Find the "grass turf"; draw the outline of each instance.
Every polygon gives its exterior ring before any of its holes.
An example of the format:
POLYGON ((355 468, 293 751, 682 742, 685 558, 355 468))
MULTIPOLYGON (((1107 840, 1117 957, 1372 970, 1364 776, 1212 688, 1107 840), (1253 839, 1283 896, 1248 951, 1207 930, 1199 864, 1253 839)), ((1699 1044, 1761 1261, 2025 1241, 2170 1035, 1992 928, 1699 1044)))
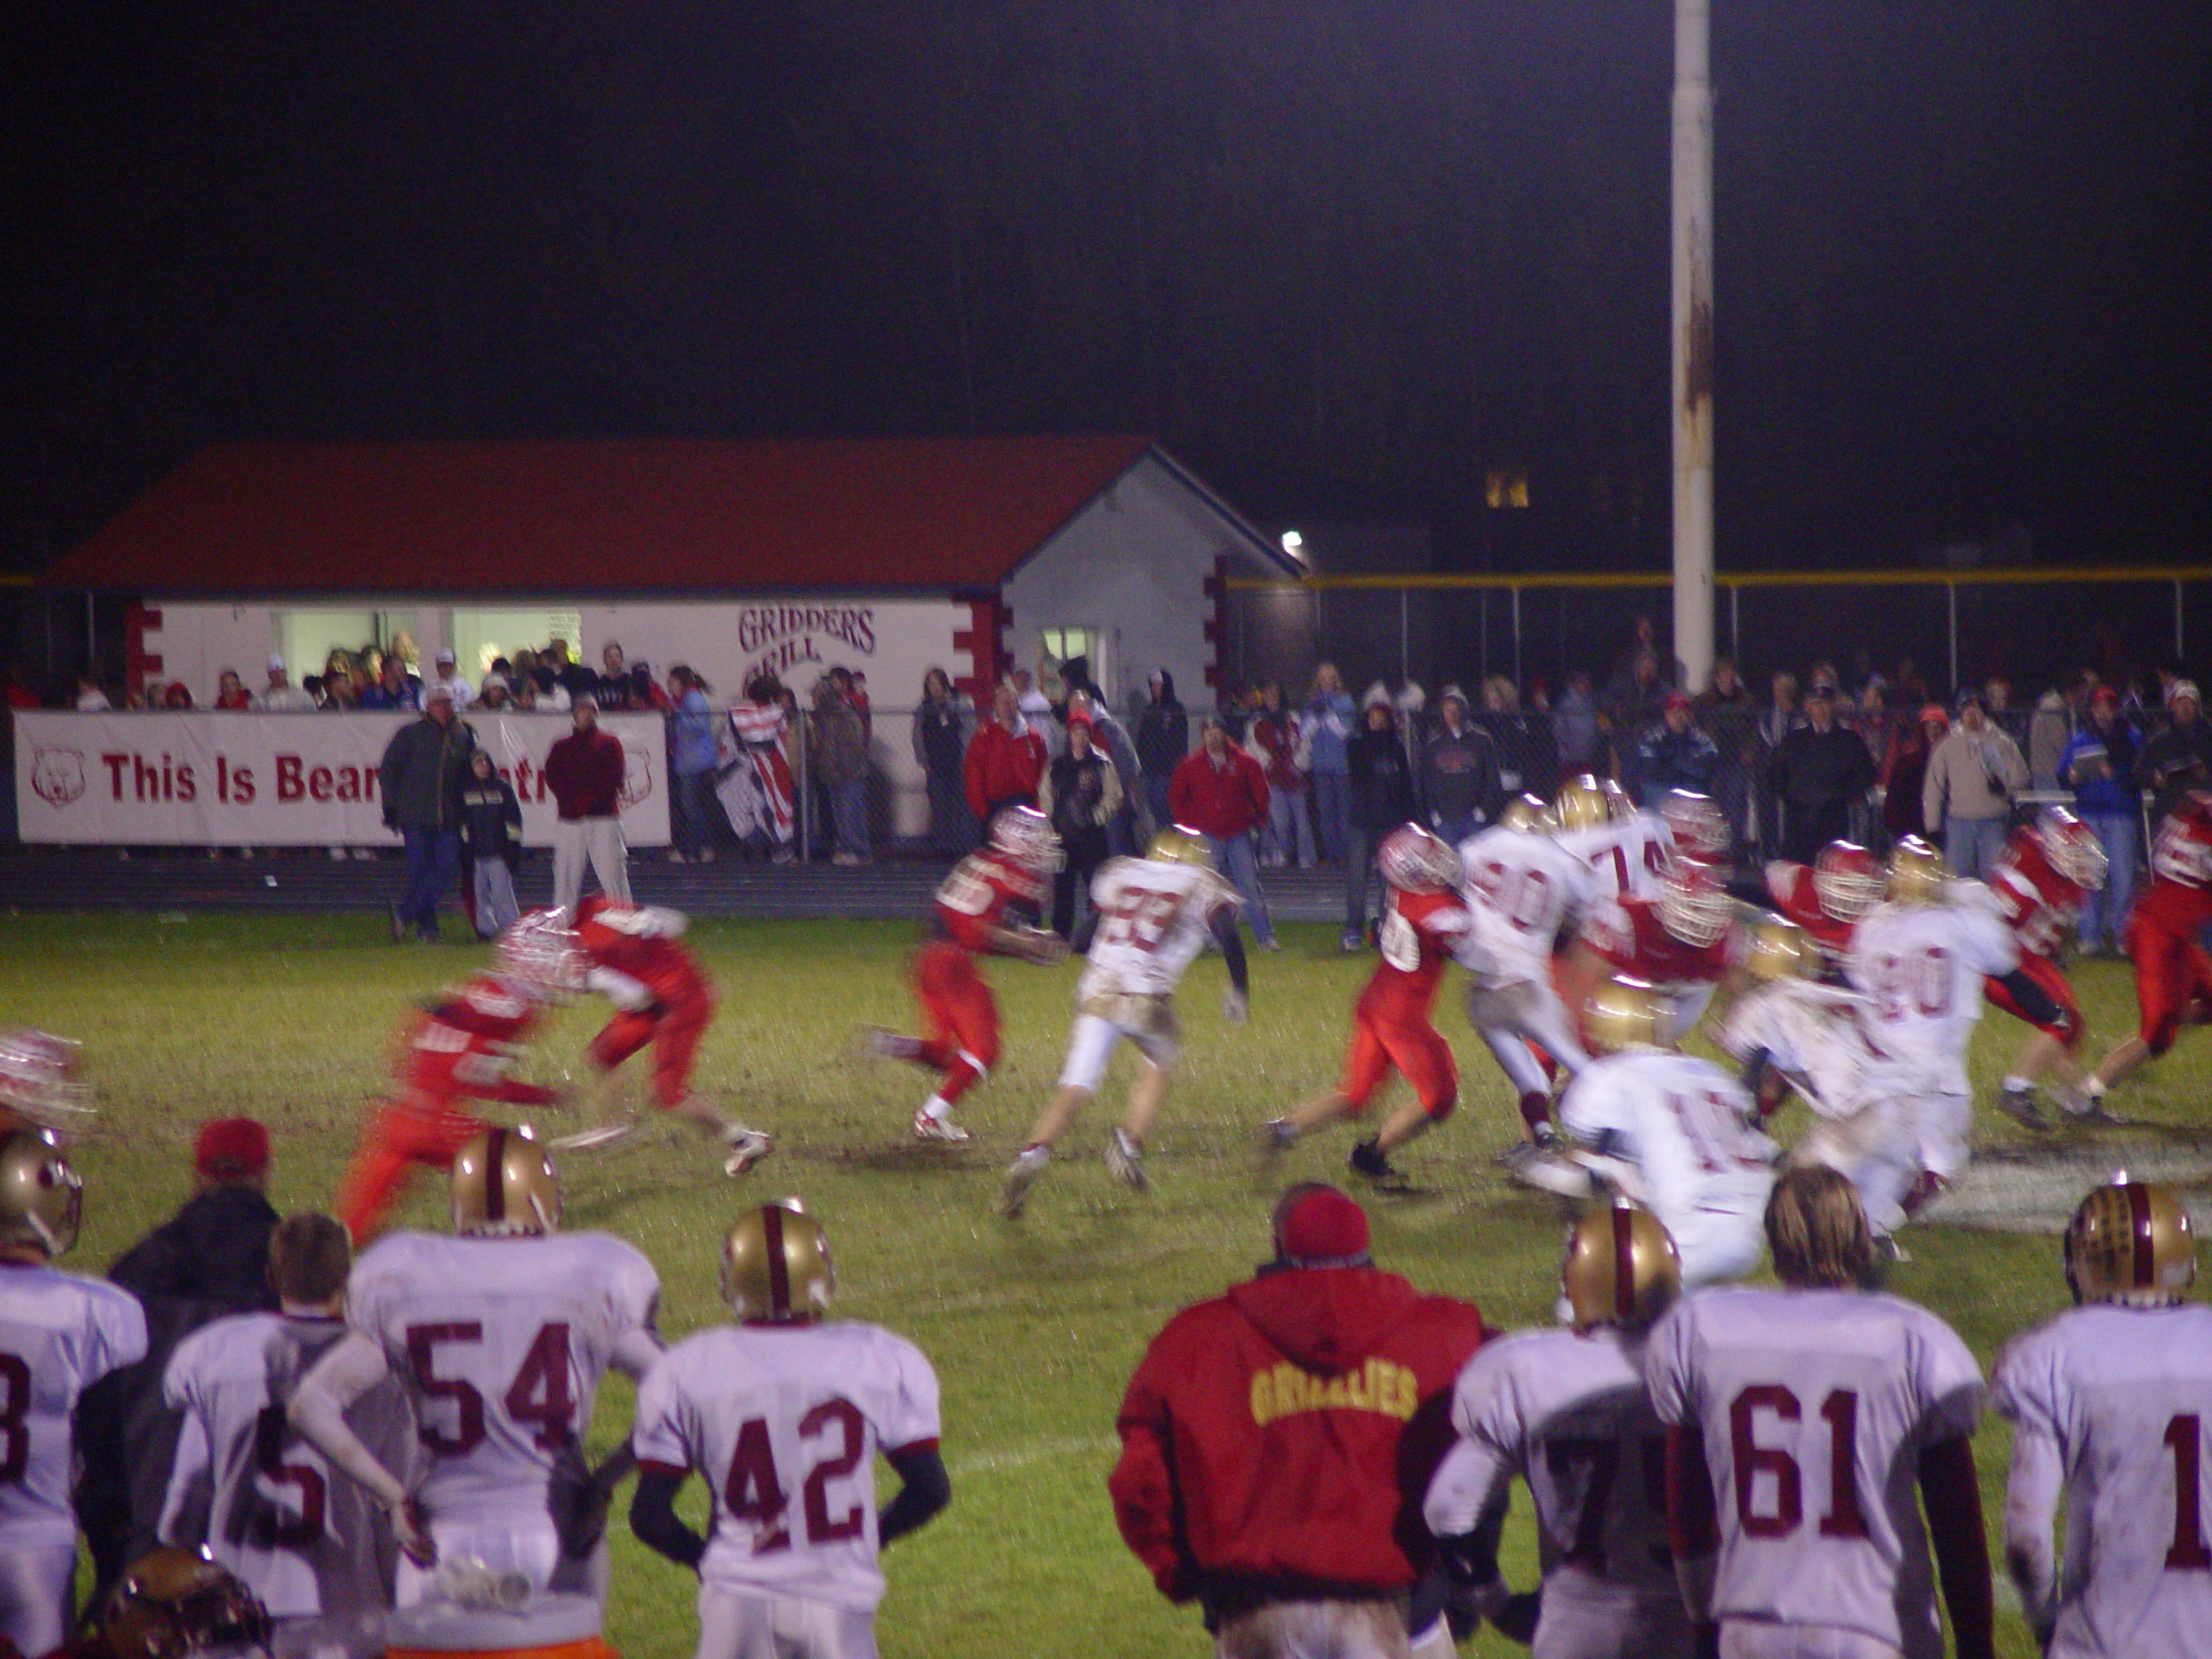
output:
MULTIPOLYGON (((1252 1022, 1239 1031, 1219 1020, 1220 962, 1201 960, 1179 998, 1188 1052, 1153 1145, 1149 1194, 1110 1185, 1096 1156, 1131 1062, 1123 1057, 1016 1224, 995 1217, 998 1176, 1058 1071, 1076 969, 992 965, 1007 1033, 1001 1064, 958 1114, 977 1138, 964 1148, 915 1146, 906 1122, 928 1086, 921 1072, 843 1059, 856 1024, 912 1025, 903 971, 912 927, 878 922, 702 922, 690 933, 724 997, 702 1057, 701 1089, 779 1139, 777 1154, 741 1184, 726 1180, 705 1146, 662 1129, 626 1150, 565 1160, 569 1226, 614 1231, 645 1249, 663 1275, 664 1334, 674 1338, 721 1316, 714 1289, 720 1233, 744 1200, 796 1192, 826 1221, 837 1251, 842 1316, 881 1322, 918 1341, 939 1371, 953 1508, 886 1556, 891 1590, 877 1622, 885 1656, 1200 1654, 1211 1650, 1193 1611, 1166 1605, 1118 1540, 1104 1492, 1116 1402, 1141 1347, 1173 1310, 1245 1275, 1266 1252, 1268 1196, 1252 1170, 1255 1126, 1335 1078, 1352 1000, 1373 960, 1338 955, 1332 929, 1288 927, 1284 953, 1255 957, 1252 1022)), ((69 1266, 95 1271, 174 1208, 186 1188, 192 1133, 206 1116, 251 1112, 277 1136, 272 1196, 281 1211, 328 1203, 400 1010, 486 959, 480 947, 392 947, 356 916, 15 915, 0 919, 0 1023, 30 1023, 81 1039, 96 1071, 104 1116, 78 1160, 88 1184, 86 1231, 69 1266)), ((1428 1289, 1471 1298, 1501 1327, 1546 1323, 1554 1298, 1560 1213, 1552 1201, 1507 1185, 1486 1156, 1510 1135, 1511 1095, 1455 1007, 1439 1008, 1463 1066, 1461 1114, 1401 1157, 1420 1194, 1370 1200, 1377 1262, 1428 1289)), ((1986 1364, 2004 1338, 2064 1302, 2054 1239, 1931 1225, 1916 1230, 1891 1287, 1949 1319, 1986 1364)), ((690 1580, 636 1545, 617 1519, 609 1637, 645 1659, 691 1651, 690 1580)), ((2206 1050, 2188 1042, 2117 1099, 2149 1128, 2107 1134, 2116 1160, 2147 1138, 2191 1140, 2206 1050)), ((2101 962, 2076 968, 2097 1046, 2128 1028, 2133 1009, 2124 969, 2101 962)), ((556 1015, 531 1074, 548 1078, 577 1055, 605 1010, 590 1001, 556 1015)), ((1998 1015, 1984 1021, 1974 1046, 1976 1092, 1985 1102, 2024 1028, 1998 1015)), ((1282 1159, 1281 1178, 1341 1178, 1349 1132, 1321 1135, 1282 1159)), ((1976 1445, 1992 1541, 2000 1512, 2007 1435, 1992 1419, 1976 1445)), ((627 1432, 632 1391, 617 1377, 602 1390, 592 1439, 601 1450, 627 1432)), ((409 1191, 396 1224, 439 1227, 443 1183, 424 1173, 409 1191)), ((1522 1586, 1534 1575, 1525 1495, 1517 1495, 1507 1572, 1522 1586)), ((1977 1142, 2019 1147, 2033 1138, 1984 1107, 1977 1142)), ((2017 1611, 1999 1614, 2003 1652, 2033 1651, 2017 1611)), ((1489 1631, 1469 1651, 1513 1651, 1489 1631)))

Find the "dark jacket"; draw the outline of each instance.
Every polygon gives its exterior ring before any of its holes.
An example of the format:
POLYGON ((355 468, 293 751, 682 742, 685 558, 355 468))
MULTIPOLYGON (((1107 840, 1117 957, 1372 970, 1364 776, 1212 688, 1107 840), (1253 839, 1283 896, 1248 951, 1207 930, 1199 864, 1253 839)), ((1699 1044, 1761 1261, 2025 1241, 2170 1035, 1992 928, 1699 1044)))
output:
POLYGON ((1694 724, 1677 734, 1662 721, 1644 733, 1636 750, 1637 766, 1631 780, 1638 804, 1649 807, 1674 790, 1712 795, 1719 759, 1718 748, 1713 739, 1694 724))
POLYGON ((955 697, 938 701, 925 700, 913 715, 913 752, 916 761, 930 774, 957 779, 961 774, 971 711, 955 697))
POLYGON ((476 746, 474 731, 457 717, 442 727, 426 715, 399 728, 388 743, 378 769, 385 824, 397 829, 454 830, 458 828, 458 794, 470 774, 470 757, 476 746))
POLYGON ((1052 827, 1068 847, 1103 849, 1106 840, 1105 822, 1120 804, 1119 779, 1109 758, 1095 748, 1080 760, 1071 753, 1058 754, 1049 762, 1040 801, 1049 798, 1048 817, 1052 827))
POLYGON ((1808 725, 1790 731, 1775 749, 1770 764, 1770 779, 1777 795, 1785 808, 1783 855, 1808 864, 1823 843, 1849 836, 1849 808, 1874 781, 1874 766, 1865 743, 1857 734, 1837 724, 1823 734, 1808 725))
POLYGON ((1455 734, 1440 721, 1423 747, 1421 772, 1421 792, 1427 812, 1441 821, 1456 822, 1477 814, 1484 822, 1494 821, 1503 805, 1503 793, 1497 747, 1488 731, 1470 723, 1455 734))
POLYGON ((462 843, 474 859, 503 858, 512 868, 519 864, 522 815, 514 788, 495 772, 488 780, 476 779, 473 774, 461 793, 461 823, 462 843))
POLYGON ((1416 814, 1413 783, 1408 757, 1395 727, 1380 731, 1370 730, 1363 722, 1347 742, 1349 787, 1349 820, 1353 826, 1369 831, 1382 831, 1413 819, 1416 814))
POLYGON ((1166 779, 1190 752, 1189 716, 1175 695, 1172 676, 1163 671, 1159 677, 1161 682, 1160 700, 1147 704, 1140 715, 1135 736, 1135 747, 1138 762, 1145 774, 1166 779))
POLYGON ((569 822, 615 817, 619 810, 620 788, 626 774, 627 758, 621 742, 610 733, 596 728, 590 730, 573 730, 550 747, 541 775, 546 788, 555 796, 558 818, 569 822))
POLYGON ((2184 792, 2212 785, 2212 721, 2201 717, 2186 728, 2169 720, 2145 741, 2134 768, 2135 781, 2152 791, 2152 822, 2160 822, 2184 792))

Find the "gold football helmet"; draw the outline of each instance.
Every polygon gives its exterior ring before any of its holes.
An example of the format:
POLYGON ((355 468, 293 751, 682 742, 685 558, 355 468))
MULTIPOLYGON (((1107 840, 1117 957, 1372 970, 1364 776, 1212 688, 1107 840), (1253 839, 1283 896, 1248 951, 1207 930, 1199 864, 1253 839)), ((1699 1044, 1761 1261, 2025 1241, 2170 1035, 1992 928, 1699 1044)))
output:
POLYGON ((1681 1296, 1681 1284, 1678 1250, 1664 1226, 1651 1214, 1622 1205, 1586 1212, 1569 1229, 1561 1273, 1562 1289, 1578 1331, 1610 1324, 1637 1331, 1649 1328, 1681 1296))
POLYGON ((1816 944, 1802 926, 1777 915, 1766 915, 1749 930, 1749 950, 1743 965, 1746 973, 1756 981, 1769 982, 1791 978, 1816 979, 1821 971, 1821 952, 1816 944))
POLYGON ((1503 827, 1517 833, 1543 834, 1549 832, 1552 823, 1549 806, 1535 794, 1523 792, 1509 798, 1501 813, 1498 823, 1503 827))
POLYGON ((1920 837, 1909 836, 1898 841, 1889 859, 1886 895, 1891 901, 1906 906, 1928 906, 1941 903, 1948 871, 1942 854, 1920 837))
POLYGON ((1587 1045, 1595 1053, 1610 1054, 1633 1048, 1662 1049, 1672 1047, 1669 1032, 1673 1011, 1667 999, 1650 984, 1623 976, 1615 976, 1599 982, 1585 1004, 1583 1023, 1587 1045))
POLYGON ((137 1559, 113 1592, 100 1618, 99 1633, 107 1651, 118 1659, 190 1659, 194 1656, 263 1649, 271 1637, 267 1610, 245 1585, 203 1552, 164 1546, 137 1559))
POLYGON ((41 1128, 17 1129, 0 1140, 0 1246, 28 1244, 41 1249, 50 1260, 67 1253, 77 1238, 81 1212, 81 1184, 52 1131, 41 1128))
POLYGON ((723 1244, 720 1282, 722 1297, 741 1320, 781 1323, 802 1322, 820 1317, 836 1290, 836 1274, 825 1229, 793 1198, 748 1211, 730 1226, 723 1244))
POLYGON ((1570 778, 1560 785, 1552 806, 1552 818, 1560 830, 1573 831, 1599 828, 1612 820, 1613 810, 1609 795, 1598 778, 1587 772, 1570 778))
POLYGON ((2157 1306, 2178 1302, 2193 1283, 2196 1271, 2191 1218, 2169 1190, 2145 1183, 2128 1181, 2123 1174, 2091 1192, 2077 1208, 2064 1239, 2065 1276, 2077 1302, 2115 1302, 2133 1306, 2157 1306))
POLYGON ((1212 860, 1202 833, 1180 824, 1168 824, 1157 830, 1147 845, 1144 857, 1150 861, 1211 868, 1212 860))
POLYGON ((474 1138, 453 1160, 450 1179, 452 1224, 456 1233, 483 1236, 533 1236, 550 1233, 557 1230, 563 1205, 558 1176, 549 1154, 528 1125, 512 1129, 494 1128, 474 1138))

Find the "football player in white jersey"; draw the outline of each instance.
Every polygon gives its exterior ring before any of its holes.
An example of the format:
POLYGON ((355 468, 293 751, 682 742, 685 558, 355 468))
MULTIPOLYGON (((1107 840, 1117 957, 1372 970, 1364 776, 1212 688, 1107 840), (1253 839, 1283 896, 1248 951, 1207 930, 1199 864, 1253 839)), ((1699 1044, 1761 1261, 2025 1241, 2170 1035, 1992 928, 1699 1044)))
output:
POLYGON ((1468 959, 1482 959, 1487 966, 1470 971, 1468 1015, 1516 1092, 1523 1137, 1503 1159, 1516 1178, 1559 1185, 1572 1175, 1559 1169, 1554 1156, 1561 1144, 1550 1120, 1550 1082, 1529 1046, 1533 1042, 1572 1074, 1591 1063, 1553 980, 1553 951, 1562 930, 1578 924, 1592 899, 1589 868, 1554 838, 1549 812, 1534 797, 1510 801, 1497 824, 1468 839, 1459 848, 1471 916, 1468 959))
POLYGON ((1983 978, 2002 978, 2025 1006, 2057 1016, 2042 991, 2018 976, 2019 946, 2010 925, 1980 883, 1948 881, 1942 855, 1915 836, 1899 841, 1890 859, 1885 900, 1859 920, 1845 963, 1847 978, 1869 1001, 1865 1017, 1873 1045, 1898 1062, 1915 1116, 1920 1170, 1895 1200, 1907 1217, 1958 1179, 1968 1160, 1972 1102, 1965 1056, 1984 1004, 1983 978))
POLYGON ((738 1322, 706 1328, 677 1344, 655 1364, 640 1388, 632 1441, 641 1472, 629 1516, 633 1531, 648 1547, 700 1575, 698 1659, 874 1659, 873 1614, 884 1592, 880 1547, 922 1525, 950 1502, 950 1484, 939 1453, 938 1383, 928 1360, 912 1344, 874 1325, 822 1319, 836 1284, 826 1232, 794 1199, 751 1210, 730 1228, 722 1249, 721 1290, 738 1322), (712 1491, 711 1525, 703 1539, 675 1516, 673 1499, 694 1471, 712 1491), (880 1452, 901 1478, 902 1489, 879 1513, 874 1505, 874 1467, 880 1452))
POLYGON ((1993 1659, 1992 1592, 1971 1438, 1982 1403, 1981 1379, 1971 1353, 1950 1329, 1923 1308, 1863 1287, 1874 1274, 1872 1234, 1849 1180, 1825 1166, 1791 1169, 1775 1184, 1765 1225, 1780 1290, 1726 1289, 1687 1298, 1659 1322, 1646 1347, 1644 1374, 1656 1414, 1668 1427, 1669 1538, 1692 1618, 1719 1620, 1719 1653, 1733 1659, 1941 1659, 1946 1649, 1935 1594, 1939 1574, 1957 1659, 1993 1659))
POLYGON ((106 1374, 144 1357, 149 1342, 139 1302, 119 1287, 60 1271, 52 1265, 76 1240, 82 1187, 51 1130, 20 1128, 0 1138, 0 1633, 26 1655, 43 1655, 60 1645, 68 1633, 78 1534, 71 1506, 73 1451, 72 1413, 83 1391, 106 1374))
MULTIPOLYGON (((163 1544, 205 1549, 258 1598, 273 1621, 277 1659, 378 1659, 397 1552, 383 1514, 355 1483, 336 1477, 324 1457, 289 1427, 284 1411, 300 1379, 345 1333, 344 1301, 352 1257, 348 1231, 332 1216, 308 1212, 286 1217, 270 1236, 269 1274, 281 1311, 229 1316, 201 1327, 176 1347, 165 1370, 164 1395, 183 1422, 159 1530, 163 1544)), ((404 1392, 389 1377, 353 1402, 348 1421, 382 1465, 405 1467, 411 1428, 404 1392)))
POLYGON ((1542 1583, 1533 1643, 1534 1659, 1691 1659, 1694 1639, 1668 1554, 1663 1491, 1665 1438, 1642 1380, 1643 1345, 1652 1325, 1678 1299, 1681 1287, 1676 1253, 1662 1226, 1649 1213, 1620 1207, 1589 1211, 1571 1228, 1560 1279, 1571 1329, 1521 1332, 1484 1345, 1459 1374, 1451 1412, 1458 1439, 1430 1480, 1423 1518, 1473 1586, 1472 1599, 1506 1632, 1525 1641, 1532 1598, 1508 1598, 1491 1543, 1514 1476, 1525 1481, 1535 1508, 1542 1583))
POLYGON ((2212 1472, 2212 1441, 2203 1431, 2212 1404, 2212 1308, 2185 1299, 2196 1269, 2190 1217, 2167 1190, 2122 1179, 2093 1192, 2077 1210, 2065 1239, 2066 1273, 2078 1306, 2012 1340, 1993 1367, 1992 1408, 2015 1425, 2005 1515, 2005 1559, 2043 1652, 2055 1659, 2103 1659, 2203 1652, 2212 1639, 2212 1548, 2203 1496, 2212 1472), (2063 1561, 2053 1560, 2053 1522, 2063 1492, 2067 1516, 2063 1561))
POLYGON ((528 1129, 491 1129, 457 1155, 451 1173, 453 1236, 403 1231, 379 1241, 354 1263, 347 1294, 348 1333, 310 1370, 289 1404, 289 1419, 314 1445, 385 1506, 402 1548, 394 1604, 410 1607, 430 1594, 440 1557, 524 1576, 534 1590, 582 1591, 604 1599, 607 1557, 601 1533, 611 1487, 630 1467, 626 1447, 588 1475, 581 1454, 599 1382, 609 1366, 639 1378, 661 1351, 654 1327, 659 1285, 653 1267, 628 1243, 601 1233, 559 1234, 560 1187, 550 1159, 528 1129), (373 1455, 346 1420, 347 1408, 389 1373, 404 1383, 416 1414, 419 1478, 413 1485, 373 1455))
POLYGON ((1657 1216, 1678 1249, 1683 1283, 1690 1288, 1740 1277, 1757 1265, 1760 1255, 1761 1221, 1780 1150, 1752 1125, 1754 1103, 1738 1081, 1710 1062, 1672 1048, 1672 1005, 1656 988, 1619 976, 1600 983, 1586 1007, 1583 1025, 1591 1044, 1604 1056, 1580 1073, 1560 1098, 1560 1125, 1576 1145, 1575 1158, 1657 1216))
POLYGON ((1583 773, 1561 784, 1551 808, 1560 845, 1589 868, 1598 898, 1656 898, 1661 880, 1675 856, 1675 835, 1667 818, 1658 812, 1641 813, 1618 782, 1583 773))
POLYGON ((1154 834, 1143 859, 1110 859, 1094 877, 1087 966, 1077 986, 1077 1013, 1057 1090, 1004 1179, 1000 1211, 1010 1219, 1024 1212, 1029 1191, 1049 1161, 1052 1147, 1096 1090, 1113 1051, 1125 1039, 1139 1050, 1139 1074, 1131 1087, 1122 1123, 1110 1134, 1105 1150, 1106 1166, 1116 1179, 1140 1191, 1147 1184, 1142 1163, 1143 1142, 1164 1098, 1170 1071, 1180 1052, 1172 996, 1185 969, 1211 938, 1220 945, 1232 985, 1224 996, 1224 1018, 1241 1025, 1248 1015, 1246 957, 1234 924, 1236 894, 1215 871, 1204 836, 1182 826, 1168 826, 1154 834))

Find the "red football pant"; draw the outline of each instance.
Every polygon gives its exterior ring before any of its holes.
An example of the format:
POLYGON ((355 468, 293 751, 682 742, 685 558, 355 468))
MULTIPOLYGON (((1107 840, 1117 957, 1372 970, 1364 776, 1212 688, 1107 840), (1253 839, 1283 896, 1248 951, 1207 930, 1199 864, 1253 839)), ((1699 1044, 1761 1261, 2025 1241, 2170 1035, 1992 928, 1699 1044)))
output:
POLYGON ((688 1096, 697 1051, 715 1006, 714 993, 704 983, 695 982, 668 1000, 640 1010, 619 1012, 592 1041, 588 1053, 601 1069, 611 1071, 649 1043, 652 1045, 652 1088, 658 1104, 664 1109, 679 1105, 688 1096))
POLYGON ((2044 957, 2023 953, 2018 970, 2047 995, 2060 1010, 2060 1020, 2048 1024, 2034 1020, 2018 1004, 2009 989, 2001 981, 1992 977, 1984 981, 1986 1000, 1993 1006, 2059 1039, 2069 1053, 2078 1051, 2086 1026, 2070 985, 2055 963, 2044 957))
POLYGON ((1369 1099, 1394 1068, 1405 1077, 1432 1121, 1442 1122, 1456 1106, 1457 1081, 1455 1063, 1448 1044, 1426 1019, 1388 1018, 1356 1011, 1355 1028, 1339 1089, 1355 1115, 1361 1113, 1369 1099))
POLYGON ((2212 1001, 2212 959, 2190 935, 2178 935, 2131 922, 2125 942, 2134 967, 2140 1016, 2140 1036, 2154 1057, 2171 1048, 2183 1020, 2202 1019, 2202 1010, 2192 1005, 2212 1001))
POLYGON ((357 1245, 363 1243, 379 1228, 410 1167, 419 1165, 448 1169, 459 1151, 490 1126, 447 1103, 387 1104, 379 1108, 370 1118, 355 1155, 341 1183, 335 1211, 357 1245))
POLYGON ((949 1104, 956 1102, 998 1061, 1000 1047, 1000 1019, 993 995, 969 951, 946 941, 926 944, 915 957, 910 984, 921 1014, 924 1033, 916 1063, 943 1074, 936 1095, 949 1104))

